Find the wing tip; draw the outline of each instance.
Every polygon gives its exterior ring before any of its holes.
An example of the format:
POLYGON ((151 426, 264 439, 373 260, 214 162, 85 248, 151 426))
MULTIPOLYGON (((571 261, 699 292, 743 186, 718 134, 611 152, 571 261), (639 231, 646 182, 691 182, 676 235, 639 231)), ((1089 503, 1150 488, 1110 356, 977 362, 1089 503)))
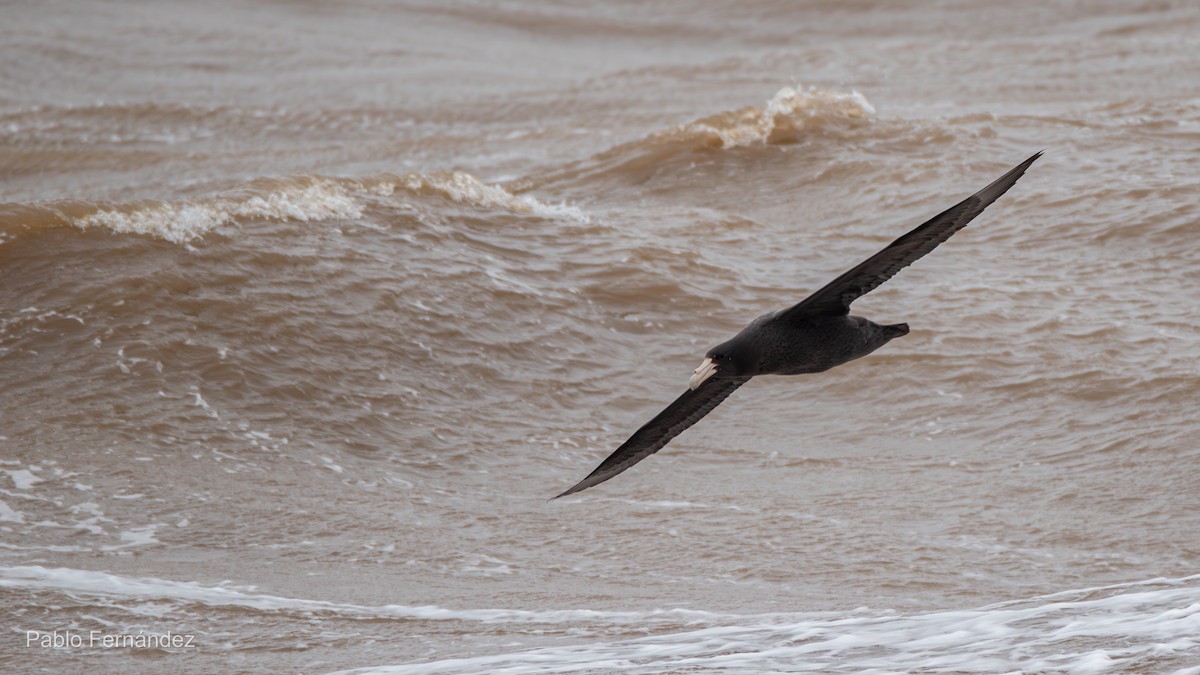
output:
POLYGON ((1035 153, 1012 169, 1006 176, 1016 174, 1018 179, 1036 160, 1042 157, 1046 151, 1045 147, 1035 153))
POLYGON ((1017 173, 1019 178, 1024 172, 1027 169, 1037 160, 1042 157, 1046 151, 1045 147, 1035 153, 1012 170, 1012 173, 1017 173))
POLYGON ((1025 173, 1033 163, 1043 155, 1046 150, 1042 149, 1037 152, 976 193, 972 197, 980 199, 984 209, 1009 190, 1025 173))
POLYGON ((590 475, 567 490, 555 496, 548 499, 547 502, 551 502, 586 489, 602 481, 589 482, 592 477, 590 475))

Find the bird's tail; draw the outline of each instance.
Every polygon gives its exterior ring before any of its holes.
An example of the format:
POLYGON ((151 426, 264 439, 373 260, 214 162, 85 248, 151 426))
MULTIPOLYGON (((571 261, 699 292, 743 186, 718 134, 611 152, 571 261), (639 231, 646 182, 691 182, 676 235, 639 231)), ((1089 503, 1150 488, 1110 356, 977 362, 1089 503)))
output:
POLYGON ((909 327, 907 323, 899 323, 901 324, 887 325, 882 327, 889 331, 889 339, 891 339, 905 335, 907 335, 910 331, 909 327))

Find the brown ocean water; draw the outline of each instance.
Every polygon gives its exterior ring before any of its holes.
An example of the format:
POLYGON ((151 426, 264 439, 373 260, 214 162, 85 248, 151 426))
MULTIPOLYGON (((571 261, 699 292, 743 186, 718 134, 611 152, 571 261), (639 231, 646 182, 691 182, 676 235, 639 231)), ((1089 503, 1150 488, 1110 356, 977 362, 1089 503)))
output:
POLYGON ((17 672, 573 672, 955 671, 1200 672, 1200 18, 1195 2, 437 3, 433 2, 14 2, 0 3, 0 669, 17 672), (943 247, 854 305, 856 313, 913 330, 871 356, 816 376, 756 379, 654 457, 598 488, 549 504, 680 392, 705 352, 761 313, 790 304, 1041 148, 1047 153, 1011 191, 943 247), (44 647, 30 635, 194 635, 190 647, 44 647))

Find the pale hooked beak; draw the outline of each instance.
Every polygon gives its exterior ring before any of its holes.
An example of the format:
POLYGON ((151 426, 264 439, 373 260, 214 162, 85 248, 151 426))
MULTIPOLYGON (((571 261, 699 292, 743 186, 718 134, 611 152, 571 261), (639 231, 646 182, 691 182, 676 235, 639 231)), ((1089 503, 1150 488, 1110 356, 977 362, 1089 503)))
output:
POLYGON ((695 369, 694 373, 689 382, 690 389, 695 390, 705 381, 714 375, 717 371, 717 366, 711 357, 705 359, 701 365, 695 369))

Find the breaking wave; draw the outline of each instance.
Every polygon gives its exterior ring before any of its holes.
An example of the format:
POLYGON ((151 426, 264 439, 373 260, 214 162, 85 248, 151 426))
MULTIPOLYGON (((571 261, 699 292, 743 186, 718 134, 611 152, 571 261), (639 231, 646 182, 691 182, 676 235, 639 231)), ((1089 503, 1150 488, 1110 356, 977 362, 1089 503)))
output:
POLYGON ((850 132, 872 122, 875 110, 863 95, 855 91, 847 93, 814 88, 783 87, 765 103, 722 112, 668 128, 606 150, 588 158, 515 181, 510 187, 518 192, 564 183, 578 183, 606 176, 639 183, 656 172, 684 167, 693 162, 697 154, 706 151, 771 147, 797 144, 817 135, 850 132))
POLYGON ((1141 672, 1156 671, 1195 675, 1200 669, 1192 665, 1200 641, 1200 576, 1073 591, 979 608, 904 615, 860 610, 846 614, 745 615, 737 623, 690 628, 683 631, 622 640, 586 642, 489 655, 343 671, 356 674, 423 675, 505 672, 541 673, 594 672, 599 669, 626 672, 700 671, 757 672, 997 672, 1001 671, 1099 673, 1118 668, 1141 672))
POLYGON ((564 203, 550 204, 542 202, 528 195, 515 195, 501 186, 485 183, 465 172, 455 172, 426 175, 420 174, 408 174, 399 178, 393 183, 381 184, 382 187, 392 186, 404 189, 415 194, 443 197, 457 203, 545 217, 588 222, 588 216, 578 208, 564 203))
POLYGON ((432 197, 482 209, 492 209, 547 218, 587 222, 588 216, 578 208, 565 204, 545 203, 529 195, 515 195, 503 187, 490 184, 462 171, 425 174, 385 174, 363 179, 299 176, 280 179, 259 179, 241 187, 210 197, 175 201, 146 200, 120 204, 72 201, 0 205, 0 245, 16 237, 21 231, 68 225, 81 229, 102 228, 118 234, 144 235, 180 244, 193 241, 226 224, 257 220, 313 222, 359 218, 372 201, 402 193, 412 197, 432 197))
POLYGON ((757 144, 782 144, 795 143, 807 132, 828 123, 854 123, 868 120, 876 111, 864 96, 856 91, 849 93, 833 92, 816 88, 798 89, 791 87, 784 87, 762 106, 749 106, 704 118, 668 130, 651 137, 677 141, 697 141, 706 146, 727 148, 757 144))
MULTIPOLYGON (((12 592, 53 592, 67 595, 77 603, 139 614, 141 602, 161 613, 168 606, 323 616, 351 620, 455 621, 542 625, 539 633, 562 641, 548 646, 460 658, 363 668, 346 673, 486 673, 509 669, 532 673, 619 670, 626 672, 660 672, 664 669, 726 669, 740 671, 807 670, 827 672, 896 671, 1038 671, 1103 672, 1116 668, 1162 671, 1193 658, 1200 643, 1200 576, 1166 578, 1062 592, 971 609, 905 614, 863 608, 847 612, 798 612, 743 615, 680 609, 640 611, 469 609, 398 605, 369 606, 282 597, 259 593, 253 589, 124 576, 75 569, 21 566, 0 568, 0 587, 12 592), (582 640, 582 626, 609 626, 608 638, 582 640), (655 635, 638 635, 646 626, 655 626, 655 635)), ((1174 671, 1195 674, 1195 667, 1174 671)))
POLYGON ((114 233, 149 236, 180 244, 194 241, 224 225, 258 219, 278 221, 314 222, 360 218, 373 201, 402 193, 415 197, 433 197, 483 209, 494 209, 552 219, 588 222, 588 215, 574 205, 542 201, 526 193, 539 185, 566 177, 632 168, 633 173, 678 159, 695 150, 798 143, 807 134, 832 125, 862 125, 875 113, 870 103, 858 92, 843 93, 814 88, 783 87, 761 106, 749 106, 701 118, 616 147, 580 163, 553 170, 543 178, 521 179, 510 185, 491 184, 463 171, 377 175, 360 179, 305 175, 276 179, 260 179, 216 195, 188 200, 146 200, 115 204, 67 200, 29 204, 0 204, 0 246, 25 231, 66 225, 82 229, 102 228, 114 233))

